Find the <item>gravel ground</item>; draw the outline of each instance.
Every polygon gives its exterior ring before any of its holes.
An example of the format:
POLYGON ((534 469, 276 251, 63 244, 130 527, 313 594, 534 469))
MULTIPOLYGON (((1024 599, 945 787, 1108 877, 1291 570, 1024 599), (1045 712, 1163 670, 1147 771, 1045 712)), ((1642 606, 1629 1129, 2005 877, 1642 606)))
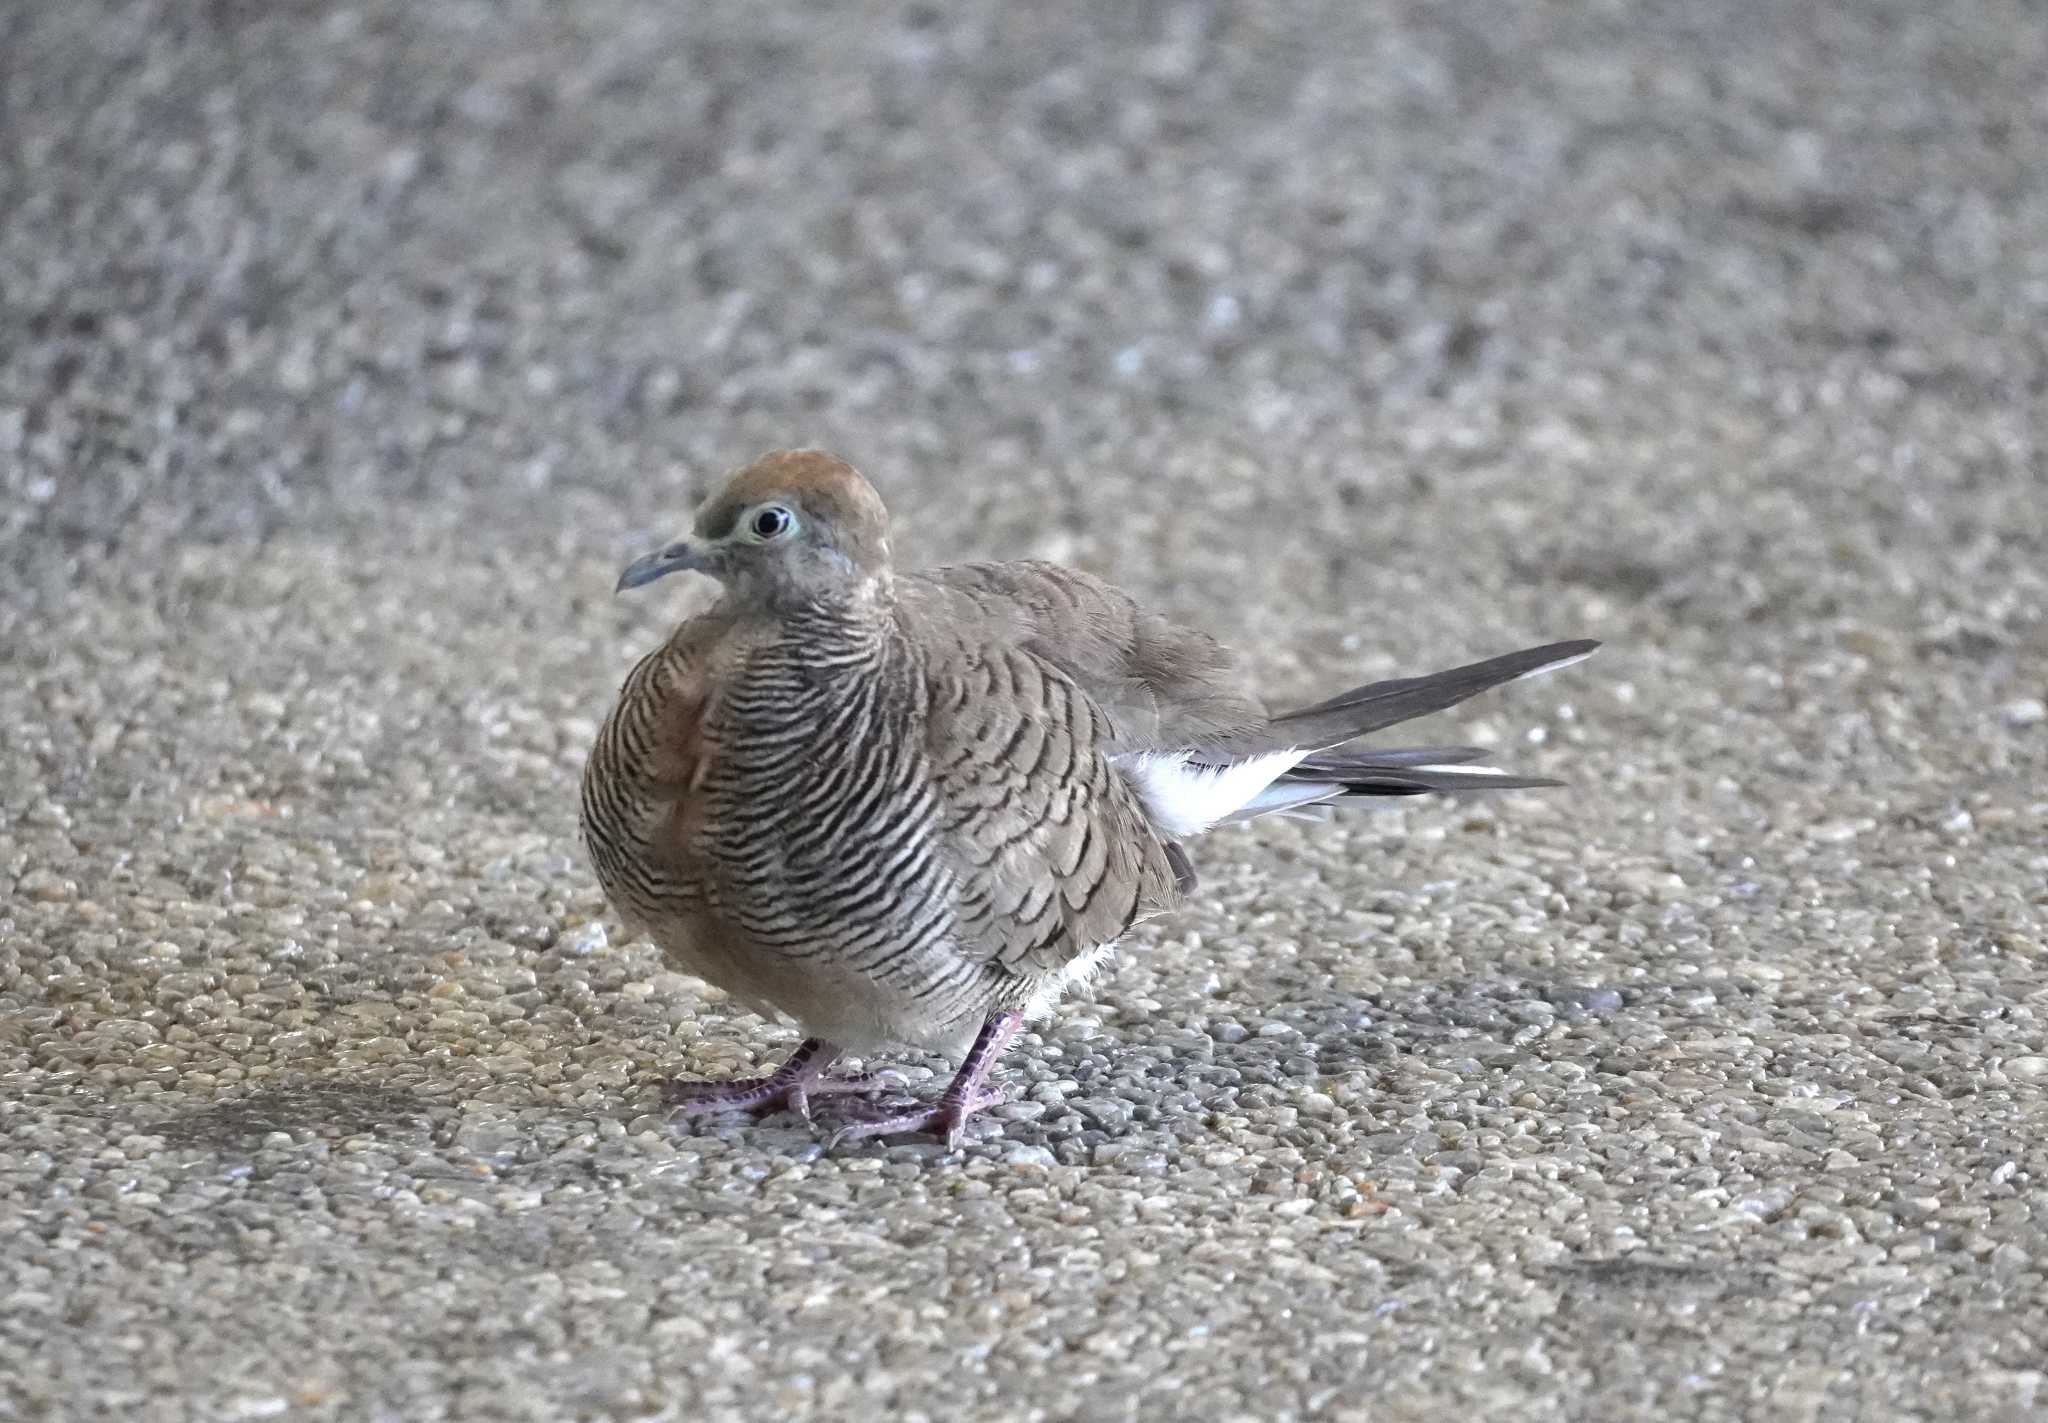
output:
POLYGON ((746 5, 69 2, 4 6, 0 56, 0 1200, 0 1419, 1119 1419, 2018 1418, 2048 1403, 2048 480, 2048 15, 2036 4, 1158 4, 746 5), (575 776, 619 675, 679 611, 681 593, 613 599, 616 568, 678 525, 709 480, 769 445, 827 444, 863 464, 897 508, 908 559, 1047 554, 1099 571, 1248 647, 1281 696, 1580 634, 1609 640, 1596 661, 1444 720, 1572 788, 1218 835, 1200 847, 1206 893, 1012 1051, 1013 1100, 956 1156, 914 1141, 827 1155, 793 1117, 671 1136, 656 1108, 664 1074, 736 1072, 789 1044, 608 927, 574 835, 575 776))

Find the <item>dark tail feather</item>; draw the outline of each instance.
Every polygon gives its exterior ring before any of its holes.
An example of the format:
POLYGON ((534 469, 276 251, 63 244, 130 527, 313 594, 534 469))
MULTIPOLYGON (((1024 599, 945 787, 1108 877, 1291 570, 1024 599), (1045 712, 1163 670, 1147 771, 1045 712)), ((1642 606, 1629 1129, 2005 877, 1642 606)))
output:
POLYGON ((1310 706, 1274 716, 1265 738, 1274 743, 1334 747, 1394 724, 1452 707, 1482 692, 1508 682, 1562 668, 1590 656, 1600 643, 1584 639, 1556 643, 1516 652, 1426 676, 1389 680, 1361 686, 1310 706))
POLYGON ((1220 761, 1281 747, 1318 747, 1228 818, 1241 821, 1268 814, 1290 814, 1315 818, 1327 814, 1332 802, 1355 797, 1395 797, 1430 793, 1553 787, 1561 782, 1473 764, 1488 753, 1465 746, 1345 750, 1348 743, 1373 731, 1454 706, 1491 687, 1566 666, 1590 656, 1599 644, 1592 640, 1574 640, 1537 647, 1426 676, 1368 684, 1313 705, 1275 716, 1251 746, 1241 737, 1236 744, 1208 749, 1204 758, 1220 761))
POLYGON ((1469 764, 1486 753, 1476 748, 1421 748, 1414 750, 1323 752, 1304 760, 1281 778, 1281 782, 1319 783, 1341 785, 1343 795, 1401 795, 1481 789, 1516 789, 1550 787, 1564 784, 1553 779, 1522 775, 1487 766, 1469 764), (1428 754, 1433 750, 1458 752, 1455 757, 1428 754))
POLYGON ((1464 746, 1373 749, 1348 753, 1340 749, 1317 752, 1306 757, 1296 765, 1292 773, 1303 778, 1318 778, 1316 773, 1339 777, 1365 766, 1378 770, 1402 767, 1456 765, 1481 760, 1490 754, 1486 748, 1464 746))
POLYGON ((1355 797, 1399 797, 1430 793, 1555 787, 1564 783, 1471 763, 1485 753, 1477 747, 1394 748, 1381 751, 1323 751, 1303 760, 1268 786, 1229 819, 1246 820, 1273 813, 1323 819, 1336 802, 1355 797))

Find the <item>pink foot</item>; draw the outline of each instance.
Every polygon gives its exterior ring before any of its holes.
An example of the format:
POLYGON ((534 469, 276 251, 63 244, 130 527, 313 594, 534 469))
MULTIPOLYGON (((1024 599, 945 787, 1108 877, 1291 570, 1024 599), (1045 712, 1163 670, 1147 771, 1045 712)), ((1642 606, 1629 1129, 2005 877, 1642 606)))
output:
POLYGON ((765 1115, 791 1108, 803 1110, 798 1104, 808 1098, 803 1084, 772 1076, 721 1081, 671 1081, 665 1090, 664 1100, 672 1109, 672 1119, 679 1120, 742 1111, 765 1115))
POLYGON ((677 1124, 702 1116, 744 1111, 760 1115, 792 1109, 808 1119, 812 1097, 863 1091, 888 1084, 885 1074, 867 1074, 846 1078, 825 1078, 822 1073, 841 1053, 835 1045, 809 1038, 772 1075, 719 1082, 671 1081, 664 1096, 672 1108, 671 1121, 677 1124))
POLYGON ((840 1127, 828 1141, 827 1151, 835 1149, 843 1142, 904 1133, 944 1130, 948 1150, 959 1149, 967 1121, 977 1111, 1007 1100, 1007 1094, 999 1089, 991 1089, 957 1101, 949 1093, 936 1103, 862 1117, 840 1127))
POLYGON ((889 1113, 879 1113, 847 1123, 829 1139, 827 1150, 835 1149, 843 1142, 916 1131, 944 1129, 948 1150, 958 1150, 966 1123, 976 1111, 1007 1099, 1003 1090, 984 1087, 986 1075, 1023 1022, 1020 1013, 1001 1013, 987 1020, 944 1093, 935 1104, 889 1113))
POLYGON ((901 1072, 886 1069, 840 1077, 819 1077, 805 1084, 792 1088, 788 1095, 788 1107, 809 1120, 811 1116, 810 1101, 823 1097, 862 1094, 906 1087, 908 1080, 901 1072))

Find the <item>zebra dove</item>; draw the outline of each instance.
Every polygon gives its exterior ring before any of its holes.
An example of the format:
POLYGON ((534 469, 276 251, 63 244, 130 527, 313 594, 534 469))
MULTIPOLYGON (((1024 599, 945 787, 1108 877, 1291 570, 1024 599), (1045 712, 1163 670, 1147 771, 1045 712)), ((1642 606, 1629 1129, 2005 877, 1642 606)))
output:
POLYGON ((730 1109, 808 1111, 811 1097, 868 1083, 825 1074, 841 1055, 904 1046, 958 1057, 959 1072, 933 1105, 866 1109, 832 1139, 942 1128, 953 1146, 973 1112, 1001 1098, 985 1077, 1019 1026, 1091 975, 1136 921, 1171 908, 1196 885, 1184 842, 1216 825, 1276 813, 1309 813, 1350 798, 1558 784, 1478 765, 1476 748, 1359 749, 1356 737, 1591 655, 1594 641, 1559 642, 1419 678, 1377 682, 1289 712, 1270 713, 1228 650, 1086 573, 1043 562, 978 563, 901 574, 892 569, 884 504, 850 465, 817 451, 772 452, 735 473, 698 513, 692 534, 633 562, 617 580, 621 591, 688 569, 722 582, 723 599, 679 627, 629 673, 582 777, 582 828, 595 869, 615 910, 658 944, 666 960, 766 1016, 793 1018, 807 1036, 793 1056, 764 1078, 673 1086, 677 1118, 730 1109))

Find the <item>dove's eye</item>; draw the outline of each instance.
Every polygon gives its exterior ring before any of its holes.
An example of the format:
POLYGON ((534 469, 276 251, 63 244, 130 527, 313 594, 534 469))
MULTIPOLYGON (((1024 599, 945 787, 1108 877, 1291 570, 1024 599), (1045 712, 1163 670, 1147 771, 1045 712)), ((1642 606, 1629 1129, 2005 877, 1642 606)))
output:
POLYGON ((751 543, 766 543, 787 537, 797 529, 797 519, 791 510, 779 504, 768 504, 751 511, 742 522, 742 538, 751 543))

